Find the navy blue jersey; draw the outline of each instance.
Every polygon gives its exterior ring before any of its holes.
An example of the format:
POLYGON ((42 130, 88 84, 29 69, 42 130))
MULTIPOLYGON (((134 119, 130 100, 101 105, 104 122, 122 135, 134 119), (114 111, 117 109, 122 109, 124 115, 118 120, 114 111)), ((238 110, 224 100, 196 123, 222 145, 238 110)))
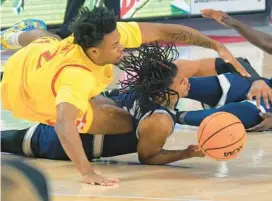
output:
MULTIPOLYGON (((104 95, 108 97, 117 102, 118 106, 124 109, 129 112, 133 116, 134 124, 134 131, 126 134, 106 135, 98 135, 80 134, 81 139, 83 144, 83 147, 88 158, 90 160, 94 158, 107 157, 137 152, 137 148, 138 138, 137 129, 139 122, 143 120, 146 117, 152 113, 150 112, 168 114, 173 120, 173 129, 176 122, 175 119, 175 113, 164 107, 157 105, 153 112, 152 109, 144 111, 139 108, 138 102, 136 98, 135 93, 121 93, 117 90, 110 92, 105 92, 104 95)), ((40 124, 31 130, 33 131, 28 133, 29 137, 25 138, 30 140, 25 140, 24 142, 29 149, 24 153, 27 155, 32 155, 39 158, 45 158, 59 160, 69 160, 69 159, 62 147, 57 135, 57 134, 52 126, 40 124)))

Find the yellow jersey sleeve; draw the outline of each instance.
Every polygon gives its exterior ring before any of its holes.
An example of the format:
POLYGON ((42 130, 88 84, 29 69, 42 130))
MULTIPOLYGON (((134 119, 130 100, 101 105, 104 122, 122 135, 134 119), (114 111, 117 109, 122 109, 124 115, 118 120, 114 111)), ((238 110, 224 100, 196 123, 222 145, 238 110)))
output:
POLYGON ((59 78, 59 88, 57 92, 56 102, 56 106, 57 105, 64 102, 69 103, 73 105, 81 111, 81 115, 82 115, 86 112, 89 102, 89 97, 90 99, 92 93, 95 88, 95 80, 92 74, 92 73, 80 68, 72 67, 70 67, 63 72, 62 72, 59 78))
POLYGON ((138 23, 134 22, 117 22, 117 28, 121 36, 120 43, 126 48, 138 48, 142 43, 142 36, 141 31, 139 27, 138 23))

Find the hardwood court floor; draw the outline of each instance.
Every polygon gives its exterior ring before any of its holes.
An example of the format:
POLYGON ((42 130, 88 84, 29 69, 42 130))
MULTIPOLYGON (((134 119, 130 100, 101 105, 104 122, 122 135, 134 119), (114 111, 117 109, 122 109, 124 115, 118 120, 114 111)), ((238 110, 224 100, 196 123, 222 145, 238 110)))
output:
MULTIPOLYGON (((109 187, 91 186, 80 183, 80 176, 73 166, 70 162, 44 160, 38 159, 26 159, 32 164, 34 164, 44 172, 48 176, 48 180, 51 186, 51 193, 54 201, 87 201, 91 200, 104 201, 108 200, 113 201, 118 200, 122 201, 139 200, 157 200, 194 201, 198 200, 231 201, 270 201, 272 188, 272 153, 271 149, 272 139, 271 133, 264 133, 262 134, 250 134, 245 148, 239 157, 233 160, 226 162, 220 162, 214 161, 208 158, 198 158, 181 161, 172 164, 168 166, 150 166, 138 164, 136 154, 131 154, 98 161, 93 164, 97 172, 110 177, 116 177, 120 179, 119 187, 109 187)), ((166 148, 173 149, 181 149, 186 147, 190 144, 195 143, 196 139, 195 130, 186 129, 185 131, 177 131, 168 141, 166 148)), ((15 156, 2 154, 3 158, 15 156)))
MULTIPOLYGON (((248 134, 247 143, 242 153, 236 159, 226 162, 222 162, 214 161, 208 158, 198 158, 181 161, 165 166, 152 166, 142 165, 138 162, 136 154, 131 154, 99 160, 92 163, 97 172, 106 176, 119 178, 120 182, 119 186, 111 187, 91 186, 80 182, 81 176, 70 162, 35 159, 23 159, 36 166, 47 175, 51 190, 50 191, 53 201, 137 201, 141 200, 146 201, 150 200, 159 201, 228 201, 272 201, 272 132, 266 132, 264 133, 252 133, 248 134)), ((266 77, 272 77, 271 57, 247 43, 227 45, 236 56, 247 57, 257 70, 266 77)), ((196 143, 196 134, 197 128, 193 127, 178 127, 175 132, 168 140, 165 148, 172 149, 181 149, 185 148, 190 144, 196 143)), ((199 48, 187 47, 182 47, 180 50, 182 58, 192 59, 215 56, 214 52, 199 48)), ((14 120, 7 111, 2 111, 1 126, 1 130, 13 128, 26 127, 32 123, 14 120)), ((198 103, 186 101, 180 104, 180 108, 198 109, 199 105, 198 103)), ((17 156, 5 154, 1 153, 2 158, 12 158, 17 156)))

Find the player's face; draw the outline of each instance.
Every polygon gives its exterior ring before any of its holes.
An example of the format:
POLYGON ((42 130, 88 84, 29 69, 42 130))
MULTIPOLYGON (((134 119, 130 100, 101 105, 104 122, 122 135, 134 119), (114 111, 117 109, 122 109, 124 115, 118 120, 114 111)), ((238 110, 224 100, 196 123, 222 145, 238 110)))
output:
POLYGON ((100 59, 104 61, 105 64, 118 64, 123 57, 124 55, 124 49, 120 42, 120 33, 116 30, 104 36, 104 39, 101 45, 100 46, 100 56, 99 54, 100 59))
POLYGON ((173 90, 177 91, 179 94, 179 96, 180 98, 185 97, 187 96, 190 89, 190 84, 188 78, 184 76, 181 69, 179 68, 178 67, 178 71, 176 76, 173 81, 173 84, 169 87, 173 90))

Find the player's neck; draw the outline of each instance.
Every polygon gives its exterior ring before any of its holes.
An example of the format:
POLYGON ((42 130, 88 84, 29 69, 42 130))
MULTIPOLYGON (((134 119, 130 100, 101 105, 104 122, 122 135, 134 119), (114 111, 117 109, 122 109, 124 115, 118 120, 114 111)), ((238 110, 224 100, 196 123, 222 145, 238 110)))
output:
POLYGON ((174 110, 176 106, 177 101, 178 101, 177 97, 174 97, 170 98, 170 103, 167 107, 166 104, 166 103, 165 101, 162 105, 170 109, 174 110))
POLYGON ((85 52, 86 56, 91 60, 91 62, 98 66, 102 66, 106 65, 105 62, 101 61, 102 60, 97 57, 95 57, 90 54, 87 53, 89 52, 85 52))
POLYGON ((98 66, 102 66, 107 65, 103 62, 102 62, 98 59, 94 59, 90 57, 89 58, 94 64, 98 66))

